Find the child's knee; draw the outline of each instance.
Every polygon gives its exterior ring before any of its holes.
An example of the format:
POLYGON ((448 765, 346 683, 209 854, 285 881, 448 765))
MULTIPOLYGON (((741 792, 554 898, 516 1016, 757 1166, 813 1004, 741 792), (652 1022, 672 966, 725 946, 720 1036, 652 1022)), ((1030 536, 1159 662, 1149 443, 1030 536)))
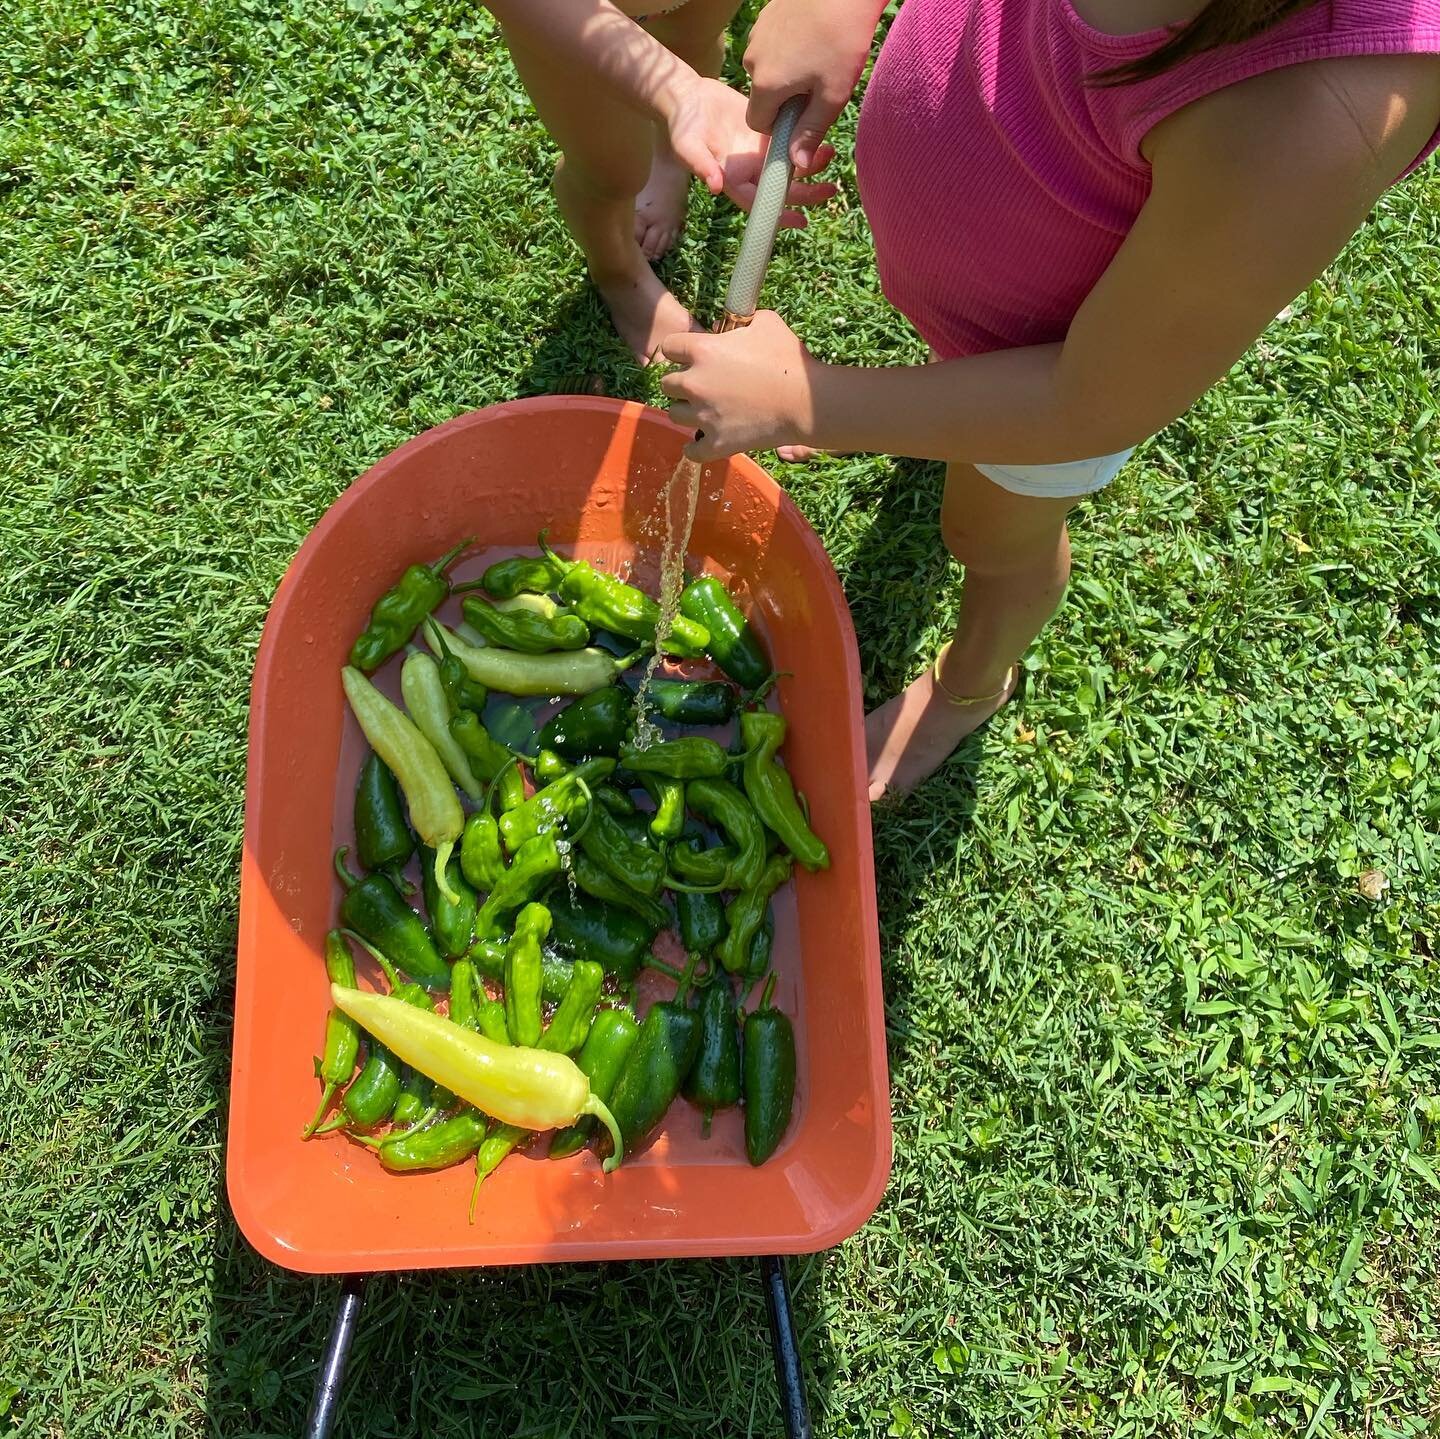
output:
POLYGON ((617 154, 598 160, 594 157, 562 154, 556 165, 555 182, 572 193, 594 203, 618 202, 632 200, 643 188, 648 177, 648 152, 643 162, 617 154))
POLYGON ((1040 570, 1050 570, 1068 560, 1068 539, 1063 515, 1052 522, 1036 524, 1026 522, 1029 518, 967 512, 963 507, 946 504, 941 514, 941 535, 948 551, 969 572, 998 578, 1040 570))

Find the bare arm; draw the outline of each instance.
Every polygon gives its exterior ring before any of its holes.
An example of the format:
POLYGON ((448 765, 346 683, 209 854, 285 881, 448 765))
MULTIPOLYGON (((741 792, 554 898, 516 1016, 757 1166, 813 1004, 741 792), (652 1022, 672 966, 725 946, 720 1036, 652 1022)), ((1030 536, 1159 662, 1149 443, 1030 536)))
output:
POLYGON ((1152 136, 1153 192, 1126 241, 1079 311, 1064 342, 915 367, 870 370, 817 364, 776 320, 756 340, 749 365, 769 368, 771 381, 740 397, 732 364, 710 376, 698 375, 710 346, 750 336, 689 337, 696 368, 667 378, 666 389, 690 399, 670 381, 697 375, 695 422, 707 435, 695 450, 704 456, 799 440, 836 449, 877 450, 928 458, 1016 464, 1057 462, 1109 453, 1142 440, 1175 418, 1234 363, 1280 309, 1334 258, 1386 187, 1422 147, 1440 117, 1440 64, 1417 56, 1295 66, 1231 88, 1171 116, 1152 136), (743 404, 757 405, 761 392, 773 396, 761 419, 791 432, 755 440, 744 433, 743 404), (1322 64, 1329 86, 1314 83, 1322 64))

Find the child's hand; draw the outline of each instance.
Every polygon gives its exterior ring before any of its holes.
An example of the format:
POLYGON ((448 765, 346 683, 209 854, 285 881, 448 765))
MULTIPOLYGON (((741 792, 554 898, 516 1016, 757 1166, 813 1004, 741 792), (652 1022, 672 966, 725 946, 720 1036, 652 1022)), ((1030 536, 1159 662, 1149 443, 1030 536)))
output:
POLYGON ((884 0, 770 0, 758 13, 742 63, 753 80, 747 120, 752 129, 769 133, 781 104, 795 95, 808 95, 808 105, 798 121, 791 147, 792 159, 803 174, 817 168, 816 159, 823 138, 848 101, 864 67, 884 0))
MULTIPOLYGON (((672 148, 678 157, 716 194, 723 192, 743 210, 750 210, 769 138, 751 129, 746 121, 746 97, 717 80, 695 76, 669 95, 663 110, 672 148)), ((811 206, 831 198, 837 192, 834 183, 796 180, 786 199, 789 206, 811 206)), ((813 161, 800 173, 807 175, 825 166, 835 153, 831 146, 820 146, 813 161)), ((807 219, 794 209, 787 209, 782 219, 782 227, 804 227, 807 219)))
POLYGON ((665 357, 679 367, 661 380, 661 387, 671 399, 670 416, 678 423, 702 432, 685 452, 699 461, 724 458, 736 453, 796 443, 813 443, 814 389, 823 367, 774 311, 759 310, 749 326, 716 336, 694 333, 671 335, 660 347, 665 357))

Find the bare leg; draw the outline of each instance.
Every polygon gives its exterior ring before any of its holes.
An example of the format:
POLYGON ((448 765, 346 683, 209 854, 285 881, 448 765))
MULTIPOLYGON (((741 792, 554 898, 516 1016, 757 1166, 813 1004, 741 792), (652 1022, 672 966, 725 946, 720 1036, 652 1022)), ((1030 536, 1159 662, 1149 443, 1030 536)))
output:
MULTIPOLYGON (((672 152, 663 126, 652 126, 653 150, 649 177, 635 204, 635 237, 643 253, 652 261, 662 258, 677 241, 684 228, 691 172, 672 152)), ((647 25, 654 37, 703 76, 719 76, 726 47, 725 31, 737 7, 736 0, 689 0, 673 13, 657 16, 647 25)))
POLYGON ((649 362, 665 336, 697 327, 686 309, 654 274, 634 238, 633 205, 648 173, 652 146, 648 121, 619 102, 600 96, 550 59, 511 42, 513 60, 544 124, 562 151, 553 180, 557 202, 571 234, 584 252, 592 279, 609 308, 617 329, 641 362, 649 362))
POLYGON ((968 465, 949 466, 941 519, 942 535, 950 551, 965 567, 961 612, 939 676, 953 696, 996 696, 983 704, 957 705, 935 684, 931 669, 866 718, 871 801, 890 793, 907 793, 940 767, 956 746, 1008 701, 1015 683, 1011 670, 1059 604, 1069 578, 1070 560, 1066 518, 1078 500, 1033 498, 1011 494, 968 465))

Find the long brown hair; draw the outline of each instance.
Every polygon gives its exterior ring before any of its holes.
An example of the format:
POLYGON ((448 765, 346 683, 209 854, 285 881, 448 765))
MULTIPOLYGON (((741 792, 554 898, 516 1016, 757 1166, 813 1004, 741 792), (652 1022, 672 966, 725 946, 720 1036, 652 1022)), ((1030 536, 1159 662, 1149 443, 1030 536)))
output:
POLYGON ((1123 84, 1156 77, 1194 55, 1223 46, 1245 41, 1270 28, 1291 14, 1314 4, 1318 0, 1210 0, 1191 20, 1174 28, 1163 43, 1139 59, 1100 73, 1094 77, 1095 83, 1104 86, 1123 84))

